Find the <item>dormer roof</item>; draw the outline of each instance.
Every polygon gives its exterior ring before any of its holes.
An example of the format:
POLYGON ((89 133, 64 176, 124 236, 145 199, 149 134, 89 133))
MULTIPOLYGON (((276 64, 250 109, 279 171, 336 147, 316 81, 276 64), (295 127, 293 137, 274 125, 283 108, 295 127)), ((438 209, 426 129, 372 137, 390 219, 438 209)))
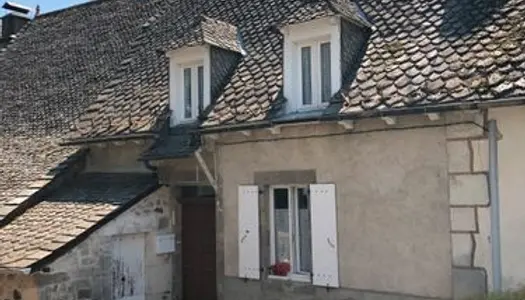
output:
POLYGON ((166 47, 165 51, 170 51, 179 49, 185 47, 190 47, 206 45, 207 44, 235 52, 242 53, 239 37, 239 33, 237 27, 228 23, 202 15, 195 26, 187 31, 182 37, 172 42, 166 47))
POLYGON ((362 26, 370 28, 373 26, 367 19, 355 1, 347 0, 307 0, 300 3, 293 13, 288 16, 282 21, 277 24, 277 28, 282 28, 289 25, 299 24, 317 19, 338 16, 362 26))

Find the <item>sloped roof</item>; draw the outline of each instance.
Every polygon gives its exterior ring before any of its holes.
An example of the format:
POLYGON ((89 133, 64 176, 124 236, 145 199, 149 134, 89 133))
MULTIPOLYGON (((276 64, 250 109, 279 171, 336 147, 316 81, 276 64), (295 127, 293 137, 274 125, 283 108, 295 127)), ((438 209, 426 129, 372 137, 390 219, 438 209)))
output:
POLYGON ((78 123, 76 137, 95 137, 151 131, 167 114, 168 90, 168 59, 157 51, 178 40, 182 41, 200 20, 202 14, 238 28, 246 51, 230 80, 215 103, 203 125, 210 126, 266 120, 282 108, 283 64, 282 59, 283 37, 274 27, 287 22, 303 21, 322 16, 328 12, 340 14, 344 11, 372 23, 372 34, 356 80, 345 82, 340 91, 335 94, 333 100, 340 113, 362 114, 366 112, 419 105, 440 104, 501 97, 512 97, 525 95, 523 75, 525 71, 523 48, 524 36, 520 18, 525 12, 525 0, 494 1, 490 0, 409 0, 340 0, 336 1, 286 0, 211 0, 194 2, 181 1, 167 11, 162 18, 151 24, 149 34, 138 37, 127 60, 130 65, 126 70, 117 74, 113 79, 116 84, 105 89, 97 103, 92 105, 78 123), (364 16, 356 8, 362 8, 364 16))
POLYGON ((157 188, 156 178, 148 174, 112 173, 82 173, 69 184, 63 186, 5 226, 0 229, 0 267, 19 268, 25 268, 47 257, 88 231, 112 214, 125 209, 157 188))
MULTIPOLYGON (((60 170, 69 164, 71 156, 78 151, 80 147, 61 147, 59 143, 70 129, 73 120, 80 115, 89 104, 95 101, 103 86, 110 82, 116 72, 125 67, 125 61, 136 37, 143 33, 147 22, 151 22, 173 3, 169 0, 130 1, 126 0, 99 0, 39 16, 28 24, 8 47, 0 52, 0 219, 40 188, 53 181, 60 170)), ((105 120, 108 116, 99 116, 105 120)))
POLYGON ((0 56, 0 126, 0 132, 7 132, 19 134, 41 132, 51 134, 69 129, 72 120, 77 117, 89 104, 93 103, 103 86, 110 82, 114 73, 124 66, 120 65, 128 55, 134 39, 144 31, 143 24, 152 20, 173 2, 168 0, 132 1, 124 0, 99 0, 39 16, 30 23, 7 48, 0 56))
POLYGON ((82 159, 85 152, 76 146, 61 147, 57 138, 51 136, 35 137, 28 137, 0 136, 0 220, 22 203, 42 188, 46 186, 63 173, 80 159, 82 159))
POLYGON ((357 1, 369 19, 376 27, 371 36, 368 47, 355 81, 346 83, 340 94, 345 101, 342 113, 362 114, 364 111, 392 109, 405 107, 467 102, 525 95, 525 27, 523 17, 525 13, 525 0, 449 0, 407 1, 375 0, 377 1, 357 1))

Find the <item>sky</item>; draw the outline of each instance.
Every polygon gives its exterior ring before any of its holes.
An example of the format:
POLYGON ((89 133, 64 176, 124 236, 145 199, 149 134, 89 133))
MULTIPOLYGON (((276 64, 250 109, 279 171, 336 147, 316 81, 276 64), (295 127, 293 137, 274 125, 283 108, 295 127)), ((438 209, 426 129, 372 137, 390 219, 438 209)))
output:
MULTIPOLYGON (((36 6, 40 4, 41 13, 44 13, 63 8, 71 6, 76 4, 88 2, 90 0, 7 0, 10 2, 14 2, 33 9, 33 13, 36 6)), ((6 12, 5 10, 0 8, 0 16, 4 15, 6 12)), ((6 1, 4 0, 0 0, 0 6, 6 1)))

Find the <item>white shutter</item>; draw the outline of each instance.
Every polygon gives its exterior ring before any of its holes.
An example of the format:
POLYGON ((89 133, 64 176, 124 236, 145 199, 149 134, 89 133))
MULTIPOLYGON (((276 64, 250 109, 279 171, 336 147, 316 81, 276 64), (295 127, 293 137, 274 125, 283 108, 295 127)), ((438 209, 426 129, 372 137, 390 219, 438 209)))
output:
POLYGON ((339 287, 338 260, 337 226, 336 213, 335 184, 311 184, 310 188, 311 206, 310 210, 311 214, 312 239, 312 262, 313 284, 320 286, 339 287))
POLYGON ((259 215, 258 186, 239 186, 238 191, 238 234, 239 256, 239 277, 243 278, 256 279, 260 279, 259 232, 259 215))

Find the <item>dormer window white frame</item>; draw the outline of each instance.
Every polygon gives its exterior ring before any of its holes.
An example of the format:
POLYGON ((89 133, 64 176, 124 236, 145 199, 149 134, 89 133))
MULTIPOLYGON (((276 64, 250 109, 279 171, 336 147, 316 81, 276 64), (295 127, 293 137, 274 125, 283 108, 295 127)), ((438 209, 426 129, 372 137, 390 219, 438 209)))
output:
POLYGON ((169 72, 170 84, 170 107, 173 111, 172 118, 172 125, 195 121, 199 115, 210 103, 210 52, 208 46, 201 46, 197 47, 190 47, 179 49, 172 51, 167 54, 170 60, 170 68, 169 72))
POLYGON ((340 89, 341 85, 341 43, 340 39, 341 31, 341 22, 339 17, 330 17, 287 26, 281 29, 284 36, 284 95, 288 100, 287 111, 292 112, 311 109, 320 109, 326 107, 332 95, 340 89))

